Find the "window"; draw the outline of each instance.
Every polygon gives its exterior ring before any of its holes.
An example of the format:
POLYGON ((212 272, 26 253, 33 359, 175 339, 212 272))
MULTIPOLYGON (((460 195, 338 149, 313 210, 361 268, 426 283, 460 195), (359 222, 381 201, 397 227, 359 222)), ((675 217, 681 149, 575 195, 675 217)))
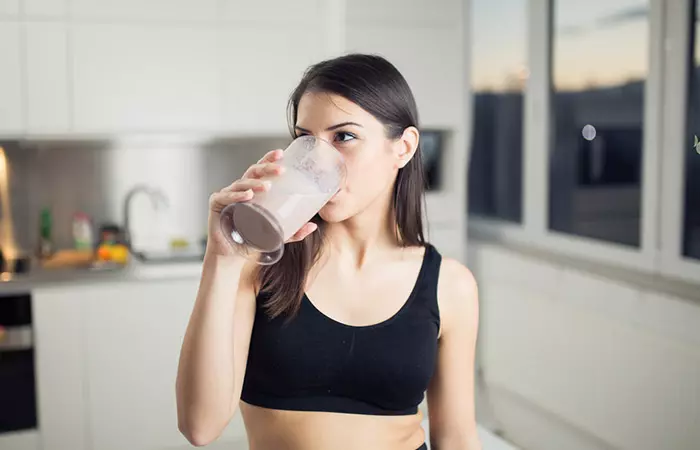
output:
POLYGON ((648 70, 649 34, 648 1, 632 0, 553 0, 551 127, 549 165, 549 228, 556 231, 636 247, 640 246, 644 115, 645 102, 644 93, 648 70))
MULTIPOLYGON (((688 135, 687 140, 688 144, 684 150, 685 172, 684 213, 683 230, 683 256, 700 259, 700 144, 698 140, 700 136, 700 34, 699 23, 695 21, 692 29, 692 51, 690 55, 690 64, 688 106, 688 135)), ((694 7, 696 15, 700 13, 699 4, 696 0, 694 7)))
POLYGON ((700 282, 700 0, 549 0, 538 2, 507 0, 472 0, 470 16, 473 20, 468 37, 471 50, 473 120, 470 129, 472 151, 469 175, 469 230, 476 239, 491 239, 590 262, 695 283, 700 282))
POLYGON ((527 0, 473 0, 471 29, 472 39, 472 88, 474 105, 473 114, 472 143, 468 177, 469 213, 519 223, 522 219, 522 164, 523 142, 523 95, 528 73, 526 65, 527 51, 526 42, 527 0))

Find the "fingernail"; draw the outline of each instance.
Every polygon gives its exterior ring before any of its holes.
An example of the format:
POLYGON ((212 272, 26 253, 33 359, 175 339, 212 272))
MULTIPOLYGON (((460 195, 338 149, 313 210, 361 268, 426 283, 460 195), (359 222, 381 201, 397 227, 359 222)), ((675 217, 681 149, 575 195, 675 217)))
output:
POLYGON ((271 182, 268 180, 264 180, 263 183, 264 189, 269 190, 271 187, 271 182))

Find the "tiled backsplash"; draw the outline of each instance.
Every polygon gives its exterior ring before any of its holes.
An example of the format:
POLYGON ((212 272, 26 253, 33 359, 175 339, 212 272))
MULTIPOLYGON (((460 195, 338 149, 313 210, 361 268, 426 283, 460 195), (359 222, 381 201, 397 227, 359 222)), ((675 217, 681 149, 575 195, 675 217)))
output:
MULTIPOLYGON (((284 137, 218 140, 201 143, 167 140, 150 137, 118 141, 90 141, 0 142, 7 155, 11 203, 16 242, 21 250, 34 253, 38 241, 40 209, 49 207, 53 217, 53 239, 57 248, 72 247, 71 218, 76 211, 83 211, 93 217, 96 223, 123 223, 123 202, 128 191, 137 184, 145 184, 161 190, 168 198, 169 206, 163 214, 168 228, 164 232, 196 241, 206 234, 207 203, 209 194, 225 186, 240 176, 245 169, 268 150, 285 147, 291 139, 284 137)), ((140 214, 142 225, 150 211, 150 203, 147 198, 133 198, 132 223, 138 226, 140 214)))

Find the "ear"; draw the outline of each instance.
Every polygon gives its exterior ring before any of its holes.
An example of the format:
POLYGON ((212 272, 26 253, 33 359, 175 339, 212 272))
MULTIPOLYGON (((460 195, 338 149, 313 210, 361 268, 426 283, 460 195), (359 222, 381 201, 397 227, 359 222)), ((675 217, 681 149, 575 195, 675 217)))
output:
POLYGON ((414 155, 418 148, 420 136, 418 129, 416 127, 410 126, 405 129, 399 138, 396 143, 398 152, 397 153, 397 160, 396 167, 401 168, 405 167, 414 155))

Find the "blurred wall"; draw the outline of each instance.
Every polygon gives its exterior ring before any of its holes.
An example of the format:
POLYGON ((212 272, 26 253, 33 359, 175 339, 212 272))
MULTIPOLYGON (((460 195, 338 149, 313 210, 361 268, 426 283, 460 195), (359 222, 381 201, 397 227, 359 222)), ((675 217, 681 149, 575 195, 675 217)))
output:
POLYGON ((491 418, 489 425, 501 430, 506 437, 526 449, 549 450, 657 449, 694 450, 700 447, 700 332, 700 304, 691 286, 665 286, 657 280, 650 279, 645 282, 626 280, 600 266, 585 267, 550 256, 530 254, 470 237, 468 262, 479 283, 481 308, 480 356, 486 390, 479 408, 482 416, 491 418))

